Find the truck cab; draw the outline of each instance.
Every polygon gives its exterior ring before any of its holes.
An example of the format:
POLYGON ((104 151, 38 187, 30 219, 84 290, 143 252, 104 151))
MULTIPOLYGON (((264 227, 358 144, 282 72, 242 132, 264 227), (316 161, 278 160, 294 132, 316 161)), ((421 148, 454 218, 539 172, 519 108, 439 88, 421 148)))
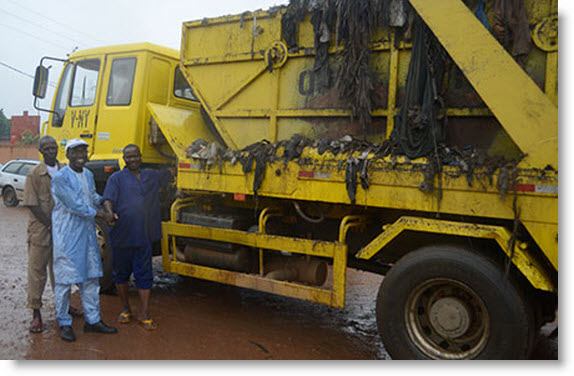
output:
POLYGON ((156 132, 157 124, 152 119, 149 105, 166 106, 174 111, 185 121, 201 122, 200 105, 179 68, 179 51, 149 43, 138 43, 89 49, 75 52, 65 61, 51 108, 49 120, 44 125, 43 133, 53 136, 58 141, 60 158, 64 158, 66 141, 79 137, 88 143, 90 160, 87 166, 95 175, 97 190, 101 193, 110 174, 123 166, 122 149, 128 144, 137 144, 141 149, 144 166, 156 167, 173 163, 173 154, 160 132, 156 132))
MULTIPOLYGON (((65 147, 69 139, 80 138, 88 143, 89 162, 85 166, 93 172, 97 192, 102 194, 107 180, 112 173, 122 168, 124 164, 122 157, 123 148, 130 143, 138 145, 142 153, 142 167, 157 168, 174 165, 175 157, 152 115, 152 111, 161 112, 171 125, 181 124, 193 128, 201 129, 205 127, 200 104, 195 97, 179 66, 179 51, 149 43, 138 43, 94 48, 75 52, 66 59, 44 57, 36 71, 34 86, 35 105, 37 109, 50 112, 49 120, 43 125, 42 134, 54 137, 59 145, 59 159, 65 159, 65 147), (48 81, 48 68, 43 65, 46 60, 62 61, 64 64, 50 109, 39 108, 36 104, 38 98, 44 98, 48 81)), ((112 262, 106 224, 102 221, 96 221, 98 242, 101 250, 104 274, 100 283, 103 292, 112 288, 112 262)), ((171 198, 171 192, 161 192, 164 206, 162 215, 166 216, 171 198)), ((159 244, 154 246, 154 254, 160 253, 159 244)))

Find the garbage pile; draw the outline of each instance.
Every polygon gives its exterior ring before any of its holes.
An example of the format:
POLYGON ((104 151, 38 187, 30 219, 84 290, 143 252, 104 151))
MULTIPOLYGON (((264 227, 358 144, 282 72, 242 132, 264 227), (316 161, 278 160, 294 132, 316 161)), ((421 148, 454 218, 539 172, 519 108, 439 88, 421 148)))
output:
MULTIPOLYGON (((233 165, 240 163, 245 174, 254 172, 253 189, 256 196, 262 184, 268 165, 281 161, 284 169, 291 160, 304 165, 312 162, 302 156, 304 148, 315 149, 320 156, 329 153, 338 160, 337 169, 345 169, 347 192, 352 203, 354 204, 358 183, 366 191, 369 187, 370 167, 374 161, 382 161, 386 156, 391 156, 392 168, 397 167, 396 157, 402 155, 394 142, 389 140, 379 144, 357 139, 348 135, 339 139, 325 139, 313 140, 296 133, 288 140, 284 140, 272 143, 264 139, 239 150, 225 149, 217 142, 208 142, 203 139, 196 140, 186 148, 186 157, 200 162, 203 169, 207 170, 227 162, 233 165)), ((475 169, 484 168, 491 178, 498 169, 503 176, 509 176, 509 172, 514 169, 519 160, 509 160, 500 156, 488 156, 484 150, 470 147, 461 149, 440 144, 434 158, 428 158, 421 170, 424 179, 418 188, 429 194, 436 192, 439 200, 442 196, 441 187, 434 188, 434 178, 438 175, 440 185, 443 165, 457 166, 460 173, 466 176, 468 184, 472 186, 475 169)), ((511 181, 499 178, 499 191, 508 192, 511 181)), ((276 175, 281 175, 281 168, 275 170, 276 175)), ((407 156, 406 163, 411 163, 407 156)))
MULTIPOLYGON (((387 40, 391 40, 391 33, 395 35, 394 44, 398 47, 401 41, 412 42, 412 55, 406 80, 404 101, 391 136, 400 153, 412 159, 425 156, 430 157, 437 152, 438 144, 445 142, 446 110, 448 105, 445 100, 448 88, 445 83, 457 68, 431 31, 406 0, 291 0, 282 17, 282 36, 291 51, 297 51, 299 25, 309 14, 314 33, 315 60, 313 69, 320 94, 335 85, 339 101, 350 109, 352 119, 357 119, 362 129, 362 135, 365 139, 372 124, 371 115, 377 100, 376 84, 378 77, 369 64, 370 48, 376 30, 387 30, 387 40), (342 47, 341 51, 333 56, 338 62, 336 71, 331 72, 329 50, 331 46, 342 47)), ((480 21, 523 66, 531 44, 524 0, 479 0, 465 2, 480 21), (493 21, 491 26, 485 11, 489 6, 493 11, 493 21)))

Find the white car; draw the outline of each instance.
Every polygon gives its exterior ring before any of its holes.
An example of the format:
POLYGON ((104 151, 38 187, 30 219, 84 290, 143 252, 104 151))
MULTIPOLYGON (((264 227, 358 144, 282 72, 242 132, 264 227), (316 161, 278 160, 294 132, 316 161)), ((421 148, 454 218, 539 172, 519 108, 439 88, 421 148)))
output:
POLYGON ((8 162, 0 168, 0 190, 2 194, 3 202, 6 207, 12 207, 17 206, 19 202, 23 199, 26 177, 29 171, 36 165, 40 163, 38 160, 16 159, 8 162))

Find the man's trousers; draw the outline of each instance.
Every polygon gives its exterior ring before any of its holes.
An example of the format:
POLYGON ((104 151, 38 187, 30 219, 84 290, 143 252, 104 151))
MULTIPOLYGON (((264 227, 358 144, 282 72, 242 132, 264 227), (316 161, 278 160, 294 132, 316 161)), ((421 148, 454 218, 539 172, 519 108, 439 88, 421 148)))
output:
POLYGON ((54 287, 54 279, 52 265, 52 245, 44 246, 36 245, 32 243, 28 243, 28 262, 27 303, 27 307, 31 309, 42 309, 42 297, 45 287, 48 274, 49 273, 52 290, 54 287))
MULTIPOLYGON (((90 278, 81 283, 76 284, 80 291, 83 310, 86 323, 91 325, 100 321, 100 302, 99 295, 100 289, 99 278, 90 278)), ((72 326, 72 317, 69 313, 71 286, 71 284, 60 284, 56 283, 54 290, 56 309, 56 315, 59 326, 72 326)))

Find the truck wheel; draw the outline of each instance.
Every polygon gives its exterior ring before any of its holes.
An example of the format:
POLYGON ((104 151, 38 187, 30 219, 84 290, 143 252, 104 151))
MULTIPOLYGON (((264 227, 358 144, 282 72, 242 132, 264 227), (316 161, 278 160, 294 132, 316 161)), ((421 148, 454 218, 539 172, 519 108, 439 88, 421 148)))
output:
POLYGON ((10 186, 6 186, 2 192, 3 202, 6 207, 14 207, 18 205, 18 201, 16 193, 14 189, 10 186))
POLYGON ((97 238, 102 260, 103 275, 100 279, 100 291, 104 292, 108 291, 114 287, 112 274, 113 272, 113 265, 112 252, 109 238, 108 229, 106 222, 98 218, 96 220, 96 232, 97 238))
POLYGON ((377 298, 377 323, 385 348, 393 359, 522 359, 528 357, 534 336, 534 321, 530 305, 525 302, 519 291, 497 266, 479 255, 464 249, 448 246, 436 247, 426 247, 408 254, 398 261, 383 280, 377 298))

